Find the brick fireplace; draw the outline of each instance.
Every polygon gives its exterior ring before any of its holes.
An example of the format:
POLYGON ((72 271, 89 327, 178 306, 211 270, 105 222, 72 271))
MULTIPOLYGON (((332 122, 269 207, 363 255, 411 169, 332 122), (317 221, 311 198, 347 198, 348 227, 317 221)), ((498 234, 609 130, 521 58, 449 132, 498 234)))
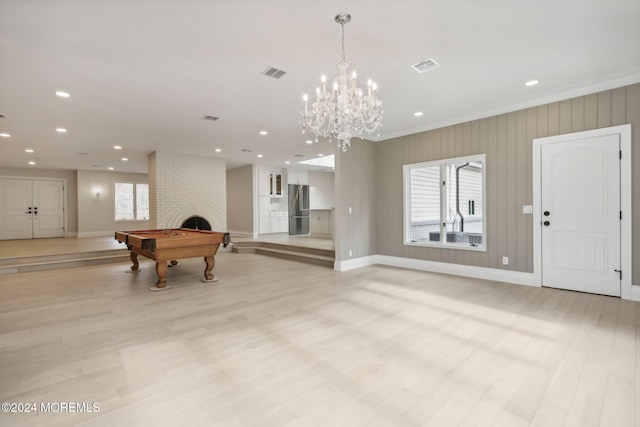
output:
POLYGON ((226 166, 225 161, 185 154, 156 151, 148 155, 149 176, 150 227, 159 229, 170 228, 179 228, 187 220, 192 217, 200 217, 206 220, 214 231, 226 232, 226 166))

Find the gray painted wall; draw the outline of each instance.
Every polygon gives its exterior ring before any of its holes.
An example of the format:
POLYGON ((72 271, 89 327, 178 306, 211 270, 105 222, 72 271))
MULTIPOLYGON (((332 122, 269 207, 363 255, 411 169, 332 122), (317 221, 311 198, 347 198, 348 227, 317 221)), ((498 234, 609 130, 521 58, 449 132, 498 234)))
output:
MULTIPOLYGON (((632 127, 633 201, 633 264, 640 267, 640 172, 640 112, 640 83, 629 86, 447 127, 375 143, 375 162, 376 254, 527 272, 533 272, 533 249, 532 216, 522 214, 522 205, 532 205, 532 139, 630 123, 632 127), (450 249, 412 247, 403 245, 403 195, 402 168, 404 164, 468 155, 486 152, 487 174, 487 252, 478 252, 450 249), (502 266, 502 256, 509 256, 510 265, 502 266)), ((640 285, 640 268, 635 268, 633 284, 640 285)), ((356 177, 358 184, 363 184, 368 178, 356 177)))
POLYGON ((335 230, 334 237, 336 257, 337 262, 376 254, 376 240, 378 236, 376 230, 376 214, 375 205, 377 189, 375 185, 377 172, 375 166, 376 149, 375 143, 353 138, 351 142, 351 147, 346 153, 336 149, 335 188, 335 230), (348 213, 348 207, 352 207, 352 215, 348 213), (349 250, 352 250, 352 256, 349 256, 349 250))
POLYGON ((227 187, 227 227, 229 231, 253 234, 253 165, 248 165, 238 168, 227 170, 227 179, 226 183, 227 187))
POLYGON ((77 189, 78 237, 109 236, 116 231, 149 229, 149 221, 123 221, 115 222, 114 217, 114 207, 115 203, 114 182, 147 183, 147 174, 100 171, 78 170, 77 175, 78 191, 77 189), (95 192, 98 187, 101 191, 101 196, 97 198, 95 192))

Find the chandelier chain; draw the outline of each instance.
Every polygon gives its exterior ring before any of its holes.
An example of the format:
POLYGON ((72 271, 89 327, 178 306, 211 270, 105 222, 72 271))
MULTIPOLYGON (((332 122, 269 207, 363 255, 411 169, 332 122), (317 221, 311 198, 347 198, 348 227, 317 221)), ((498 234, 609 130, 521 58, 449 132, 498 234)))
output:
POLYGON ((342 61, 346 61, 345 44, 345 37, 344 26, 344 22, 341 22, 342 32, 342 61))

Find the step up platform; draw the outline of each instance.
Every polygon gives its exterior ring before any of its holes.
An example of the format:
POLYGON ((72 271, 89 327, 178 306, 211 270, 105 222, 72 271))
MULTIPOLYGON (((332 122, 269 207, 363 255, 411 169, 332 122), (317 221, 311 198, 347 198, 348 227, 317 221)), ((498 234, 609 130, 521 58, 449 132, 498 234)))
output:
POLYGON ((335 260, 335 251, 331 250, 297 246, 270 242, 252 242, 234 242, 232 248, 232 253, 255 253, 285 259, 333 268, 335 260))
POLYGON ((0 258, 0 275, 36 271, 51 270, 56 269, 94 265, 123 262, 130 261, 128 250, 124 249, 106 250, 91 252, 54 254, 0 258))

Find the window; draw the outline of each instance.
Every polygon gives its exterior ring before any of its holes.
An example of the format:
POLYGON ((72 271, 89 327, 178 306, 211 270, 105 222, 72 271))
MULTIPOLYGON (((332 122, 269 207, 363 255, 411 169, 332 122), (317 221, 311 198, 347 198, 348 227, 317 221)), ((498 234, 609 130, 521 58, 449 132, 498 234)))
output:
POLYGON ((486 223, 484 219, 485 207, 485 154, 480 155, 405 165, 403 169, 404 175, 404 243, 408 245, 450 247, 474 250, 486 250, 486 223))
POLYGON ((124 221, 145 220, 149 220, 149 197, 148 184, 138 183, 115 183, 115 210, 115 221, 124 221))

